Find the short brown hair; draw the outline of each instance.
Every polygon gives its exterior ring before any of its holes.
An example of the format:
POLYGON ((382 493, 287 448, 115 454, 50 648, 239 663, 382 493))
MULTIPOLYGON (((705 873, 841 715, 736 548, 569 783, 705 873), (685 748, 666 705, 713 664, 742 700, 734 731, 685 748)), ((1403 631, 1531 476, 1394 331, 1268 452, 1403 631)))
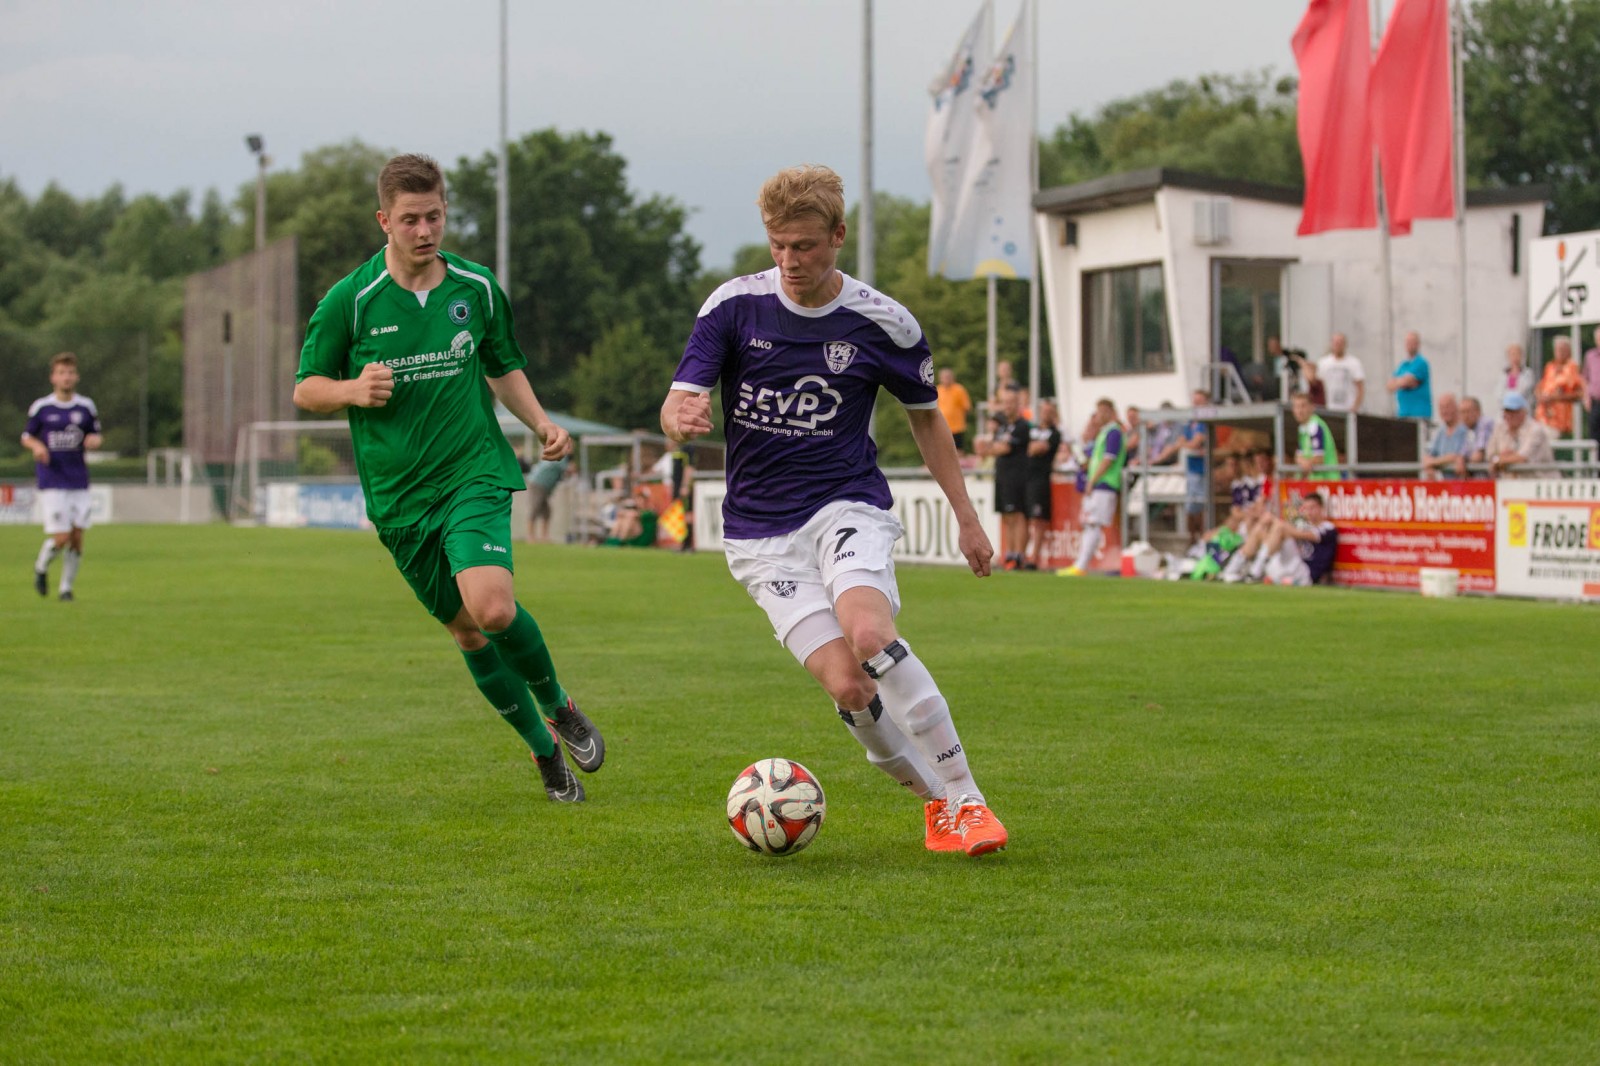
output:
POLYGON ((845 221, 845 208, 842 178, 830 168, 817 164, 803 164, 782 170, 763 184, 757 202, 764 224, 767 228, 792 224, 806 215, 820 219, 831 232, 845 221))
POLYGON ((377 182, 377 190, 381 208, 386 210, 400 194, 424 194, 437 191, 443 200, 445 193, 445 186, 443 174, 437 162, 429 156, 411 153, 395 156, 386 163, 379 175, 377 182))
POLYGON ((58 366, 65 365, 77 370, 77 360, 75 354, 69 351, 63 351, 51 358, 50 367, 52 371, 58 366))

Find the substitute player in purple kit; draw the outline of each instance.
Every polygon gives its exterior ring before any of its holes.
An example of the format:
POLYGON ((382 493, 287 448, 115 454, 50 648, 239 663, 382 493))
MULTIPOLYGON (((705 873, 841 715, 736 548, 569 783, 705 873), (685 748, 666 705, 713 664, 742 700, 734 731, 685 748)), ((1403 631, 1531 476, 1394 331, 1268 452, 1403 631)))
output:
POLYGON ((875 765, 925 800, 925 847, 983 855, 1006 846, 1007 833, 976 784, 944 698, 929 671, 894 628, 900 603, 891 551, 902 533, 869 431, 876 391, 882 386, 904 405, 920 453, 958 519, 958 545, 976 576, 988 576, 993 550, 967 493, 952 435, 937 407, 932 358, 920 327, 907 309, 835 268, 846 230, 842 180, 827 167, 808 165, 783 170, 763 185, 758 202, 776 269, 728 281, 702 307, 661 411, 665 434, 678 443, 711 431, 710 390, 720 382, 727 441, 727 493, 723 506, 725 550, 731 572, 769 616, 778 638, 832 697, 842 719, 875 765))
POLYGON ((80 378, 74 353, 64 352, 51 359, 52 393, 32 403, 21 442, 31 451, 36 462, 36 477, 46 537, 34 566, 34 588, 40 596, 48 596, 48 567, 58 554, 63 555, 63 567, 58 590, 59 599, 65 603, 74 600, 74 584, 82 556, 85 532, 92 522, 86 451, 101 446, 101 427, 93 401, 74 392, 80 378))

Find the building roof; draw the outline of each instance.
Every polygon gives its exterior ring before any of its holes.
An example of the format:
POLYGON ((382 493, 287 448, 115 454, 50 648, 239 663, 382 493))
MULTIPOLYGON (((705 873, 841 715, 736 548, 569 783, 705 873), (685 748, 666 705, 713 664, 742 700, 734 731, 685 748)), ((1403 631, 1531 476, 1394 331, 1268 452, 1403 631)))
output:
MULTIPOLYGON (((1225 178, 1165 167, 1154 167, 1104 176, 1083 182, 1041 190, 1034 195, 1033 205, 1036 210, 1053 214, 1084 214, 1151 200, 1160 188, 1170 186, 1194 191, 1296 206, 1302 203, 1303 191, 1296 187, 1225 178)), ((1543 184, 1530 184, 1507 188, 1467 189, 1466 201, 1468 207, 1544 203, 1552 195, 1551 187, 1543 184)))

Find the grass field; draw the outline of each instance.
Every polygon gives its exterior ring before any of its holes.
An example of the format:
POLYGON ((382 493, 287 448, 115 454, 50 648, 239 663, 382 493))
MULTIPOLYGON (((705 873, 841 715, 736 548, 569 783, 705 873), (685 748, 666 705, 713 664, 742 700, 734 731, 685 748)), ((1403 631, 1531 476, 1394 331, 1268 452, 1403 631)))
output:
POLYGON ((92 531, 75 605, 37 599, 28 582, 38 532, 0 526, 0 622, 0 1062, 385 1062, 1594 1062, 1600 1059, 1600 723, 1593 609, 1536 603, 1002 575, 983 583, 949 569, 905 568, 903 629, 942 681, 982 784, 1013 835, 1009 851, 980 860, 923 852, 919 809, 873 769, 716 557, 519 547, 521 597, 549 633, 563 679, 605 731, 611 753, 582 807, 549 805, 518 738, 481 701, 445 635, 418 607, 370 534, 110 526, 92 531), (739 768, 767 754, 802 760, 828 789, 828 822, 808 852, 778 861, 745 853, 722 822, 722 797, 739 768))

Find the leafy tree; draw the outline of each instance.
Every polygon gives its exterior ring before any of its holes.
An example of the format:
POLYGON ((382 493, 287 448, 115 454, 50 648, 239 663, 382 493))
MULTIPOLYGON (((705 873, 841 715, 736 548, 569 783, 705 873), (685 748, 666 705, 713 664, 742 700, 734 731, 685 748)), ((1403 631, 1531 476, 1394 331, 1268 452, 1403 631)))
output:
POLYGON ((1600 96, 1600 0, 1482 0, 1471 7, 1464 37, 1464 100, 1469 180, 1504 186, 1535 182, 1549 183, 1555 192, 1547 223, 1553 233, 1600 228, 1600 123, 1595 102, 1600 96))
POLYGON ((1176 80, 1161 88, 1110 102, 1087 118, 1073 114, 1040 144, 1041 186, 1068 184, 1108 174, 1162 165, 1229 178, 1298 186, 1303 179, 1296 129, 1296 80, 1262 71, 1243 75, 1204 75, 1193 81, 1176 80))
POLYGON ((578 358, 572 377, 572 411, 580 416, 626 428, 657 431, 659 410, 682 350, 651 336, 637 319, 628 319, 608 327, 588 351, 578 358))
MULTIPOLYGON (((545 401, 559 408, 586 401, 571 379, 579 359, 618 323, 636 323, 653 350, 668 351, 681 343, 696 308, 699 247, 684 231, 687 210, 667 197, 636 198, 626 183, 626 161, 614 152, 609 135, 560 132, 550 129, 530 133, 508 147, 512 228, 509 291, 519 341, 529 359, 529 373, 545 401)), ((497 223, 495 194, 496 156, 488 152, 476 159, 461 159, 450 175, 452 216, 462 254, 493 265, 497 223)))

